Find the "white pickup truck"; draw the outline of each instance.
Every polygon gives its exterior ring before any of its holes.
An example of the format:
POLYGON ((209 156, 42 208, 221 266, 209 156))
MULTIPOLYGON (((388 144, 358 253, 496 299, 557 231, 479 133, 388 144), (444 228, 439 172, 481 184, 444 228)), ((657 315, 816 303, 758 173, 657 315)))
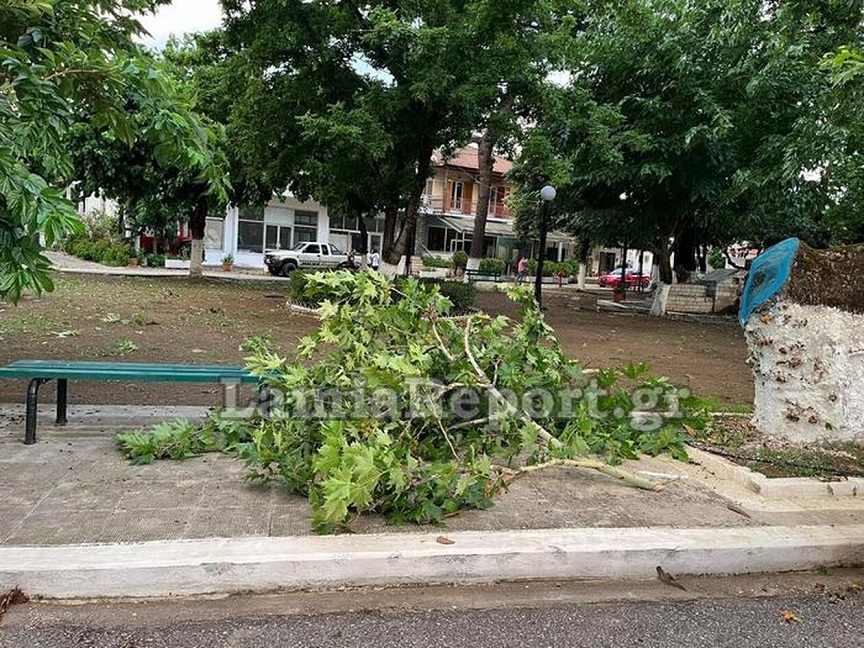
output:
POLYGON ((347 269, 351 267, 348 255, 330 243, 322 242, 305 242, 297 245, 291 250, 265 250, 265 262, 270 274, 287 276, 292 271, 300 268, 319 269, 347 269))

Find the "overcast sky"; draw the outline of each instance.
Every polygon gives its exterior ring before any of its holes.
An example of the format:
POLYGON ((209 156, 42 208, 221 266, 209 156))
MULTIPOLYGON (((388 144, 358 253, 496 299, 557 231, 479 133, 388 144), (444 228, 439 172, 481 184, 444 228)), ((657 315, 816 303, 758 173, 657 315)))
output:
POLYGON ((141 17, 141 23, 151 36, 142 40, 147 46, 161 48, 172 34, 180 36, 184 33, 205 31, 217 27, 221 21, 221 11, 218 0, 173 0, 172 4, 163 7, 154 15, 149 15, 141 17))

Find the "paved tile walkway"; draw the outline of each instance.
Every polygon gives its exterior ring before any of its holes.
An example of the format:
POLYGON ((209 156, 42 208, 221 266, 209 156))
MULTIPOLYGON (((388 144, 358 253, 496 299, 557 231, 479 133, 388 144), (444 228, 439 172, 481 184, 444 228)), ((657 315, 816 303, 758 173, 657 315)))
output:
MULTIPOLYGON (((71 407, 69 427, 53 428, 48 406, 40 418, 39 441, 33 446, 22 445, 23 410, 22 406, 0 406, 0 517, 0 546, 27 546, 234 537, 284 536, 310 534, 311 520, 307 499, 288 493, 278 485, 258 486, 245 483, 243 462, 217 453, 183 461, 160 461, 148 466, 130 466, 114 444, 115 431, 175 416, 202 416, 202 408, 173 408, 71 407)), ((599 527, 664 527, 751 526, 761 523, 729 510, 726 499, 688 477, 673 482, 661 493, 642 491, 598 473, 554 467, 517 480, 485 511, 467 511, 448 519, 442 530, 494 530, 599 527)), ((356 533, 429 531, 414 525, 392 528, 382 516, 363 516, 350 525, 356 533)), ((639 468, 668 475, 676 465, 649 461, 639 468)))

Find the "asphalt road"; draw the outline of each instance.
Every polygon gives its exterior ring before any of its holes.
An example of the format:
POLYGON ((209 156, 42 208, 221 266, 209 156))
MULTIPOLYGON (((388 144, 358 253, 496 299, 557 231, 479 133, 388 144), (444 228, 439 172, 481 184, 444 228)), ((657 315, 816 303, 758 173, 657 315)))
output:
MULTIPOLYGON (((518 596, 517 589, 443 590, 426 598, 429 609, 405 609, 398 606, 399 597, 408 606, 417 605, 422 593, 389 595, 388 609, 341 610, 325 597, 318 599, 325 613, 309 614, 316 598, 300 604, 297 599, 272 598, 259 601, 252 597, 243 603, 220 601, 157 607, 142 605, 54 607, 24 606, 12 609, 0 634, 2 648, 272 648, 277 647, 472 648, 628 647, 715 648, 723 647, 848 648, 861 645, 864 634, 864 593, 832 584, 827 589, 820 585, 803 595, 750 597, 752 589, 727 599, 735 588, 720 593, 725 598, 713 598, 704 592, 696 595, 669 589, 660 593, 658 600, 578 602, 580 597, 559 584, 557 590, 540 587, 518 596), (447 609, 444 605, 447 599, 454 603, 447 609)), ((375 595, 360 592, 342 599, 343 606, 374 607, 375 595)), ((605 593, 603 597, 642 597, 644 592, 625 589, 605 593)), ((788 591, 807 591, 809 584, 788 591)))

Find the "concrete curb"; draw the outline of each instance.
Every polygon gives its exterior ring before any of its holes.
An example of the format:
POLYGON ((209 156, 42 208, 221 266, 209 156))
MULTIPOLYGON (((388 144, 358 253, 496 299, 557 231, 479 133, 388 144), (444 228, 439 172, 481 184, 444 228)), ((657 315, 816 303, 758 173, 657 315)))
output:
POLYGON ((864 478, 850 478, 840 481, 829 482, 807 477, 791 478, 769 478, 746 467, 738 465, 722 457, 688 446, 688 456, 695 461, 721 478, 732 482, 766 498, 831 498, 864 496, 864 478))
POLYGON ((675 575, 716 575, 805 570, 825 566, 852 566, 864 564, 864 525, 839 526, 759 527, 682 529, 648 528, 559 529, 494 532, 459 532, 446 535, 451 544, 441 544, 435 534, 394 534, 343 536, 224 539, 172 542, 163 541, 122 545, 97 545, 0 548, 0 592, 18 585, 27 595, 45 598, 155 597, 348 586, 393 586, 403 584, 464 583, 550 579, 654 579, 657 564, 675 575))

